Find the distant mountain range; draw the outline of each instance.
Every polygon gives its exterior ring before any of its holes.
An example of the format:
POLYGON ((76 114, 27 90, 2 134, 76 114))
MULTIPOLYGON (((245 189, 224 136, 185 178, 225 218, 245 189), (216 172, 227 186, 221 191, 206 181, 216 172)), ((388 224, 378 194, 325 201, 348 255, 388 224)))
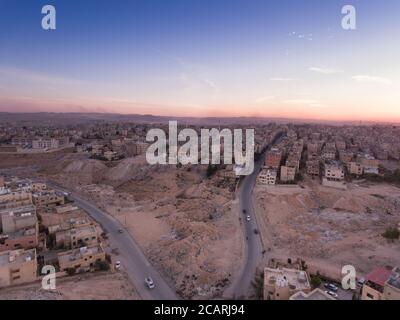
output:
POLYGON ((44 124, 63 125, 85 123, 93 121, 106 121, 144 123, 148 124, 155 123, 165 123, 171 120, 175 120, 182 124, 196 124, 217 125, 240 124, 244 125, 255 124, 261 124, 273 122, 283 124, 287 123, 302 124, 311 123, 315 124, 317 123, 335 125, 365 125, 382 124, 384 123, 359 121, 334 121, 324 120, 279 118, 257 117, 202 117, 198 118, 194 117, 182 117, 164 116, 150 115, 128 114, 98 113, 52 113, 48 112, 28 113, 18 113, 0 112, 0 123, 17 123, 36 124, 40 123, 44 124))

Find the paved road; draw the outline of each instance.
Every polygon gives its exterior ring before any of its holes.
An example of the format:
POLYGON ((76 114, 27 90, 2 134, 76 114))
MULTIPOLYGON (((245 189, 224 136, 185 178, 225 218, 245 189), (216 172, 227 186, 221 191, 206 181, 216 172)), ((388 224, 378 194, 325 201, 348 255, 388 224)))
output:
POLYGON ((76 205, 84 210, 101 225, 108 233, 107 235, 112 246, 118 248, 119 254, 118 259, 121 261, 122 267, 128 274, 141 297, 146 300, 170 300, 179 299, 174 290, 170 288, 161 276, 148 261, 139 247, 127 231, 119 234, 119 229, 125 230, 123 225, 118 221, 108 214, 101 210, 91 203, 83 199, 75 193, 69 191, 53 184, 48 184, 58 192, 68 192, 71 199, 75 201, 76 205), (152 278, 156 286, 154 290, 149 290, 145 284, 144 279, 149 276, 152 278))
MULTIPOLYGON (((248 298, 252 291, 251 282, 254 280, 257 267, 260 267, 262 262, 264 249, 262 245, 261 239, 259 234, 255 234, 254 230, 259 230, 252 202, 252 192, 256 183, 257 177, 264 161, 264 156, 261 156, 255 163, 254 171, 252 175, 246 176, 243 180, 240 187, 239 192, 241 218, 243 222, 243 226, 244 236, 246 237, 245 252, 245 262, 242 268, 241 274, 238 279, 233 288, 234 294, 236 298, 248 298), (246 215, 251 215, 251 221, 246 221, 246 215), (247 210, 245 215, 242 210, 247 210)), ((268 146, 267 151, 274 143, 275 145, 284 135, 280 135, 268 146)))

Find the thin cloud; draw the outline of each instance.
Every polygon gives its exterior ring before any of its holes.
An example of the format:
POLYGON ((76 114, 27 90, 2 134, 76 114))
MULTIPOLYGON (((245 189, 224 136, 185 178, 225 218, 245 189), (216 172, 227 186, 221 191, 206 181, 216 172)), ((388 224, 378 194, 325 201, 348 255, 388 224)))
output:
POLYGON ((329 75, 343 73, 343 72, 344 71, 335 69, 329 68, 311 67, 309 69, 310 71, 322 74, 329 75))
POLYGON ((283 82, 295 81, 298 79, 292 78, 285 78, 281 77, 277 77, 275 78, 270 78, 270 81, 283 82))
POLYGON ((216 82, 210 79, 208 75, 211 69, 197 64, 189 63, 182 58, 178 56, 167 54, 157 49, 156 52, 173 61, 179 65, 181 71, 178 77, 180 81, 184 84, 186 91, 191 91, 195 88, 200 89, 201 87, 205 87, 213 93, 216 94, 220 93, 220 89, 216 82))
POLYGON ((309 105, 320 105, 320 102, 318 100, 308 99, 292 99, 288 100, 285 100, 284 103, 287 104, 292 104, 309 105))
POLYGON ((352 79, 359 83, 374 83, 388 85, 392 85, 392 80, 385 78, 376 76, 364 75, 356 75, 352 77, 352 79))
POLYGON ((66 78, 48 74, 40 73, 35 71, 23 69, 8 67, 0 67, 0 74, 7 77, 11 77, 25 81, 28 81, 38 83, 44 83, 62 85, 86 85, 88 82, 78 79, 66 78))
POLYGON ((272 96, 267 96, 261 97, 257 99, 256 100, 255 102, 259 104, 259 103, 263 103, 274 99, 276 97, 274 96, 270 95, 272 96))

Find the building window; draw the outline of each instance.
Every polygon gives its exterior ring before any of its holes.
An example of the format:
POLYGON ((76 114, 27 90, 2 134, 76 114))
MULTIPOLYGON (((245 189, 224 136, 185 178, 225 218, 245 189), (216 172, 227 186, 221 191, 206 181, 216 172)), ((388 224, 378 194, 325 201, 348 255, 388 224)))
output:
POLYGON ((373 299, 374 299, 374 296, 372 294, 368 293, 366 294, 368 298, 373 299))

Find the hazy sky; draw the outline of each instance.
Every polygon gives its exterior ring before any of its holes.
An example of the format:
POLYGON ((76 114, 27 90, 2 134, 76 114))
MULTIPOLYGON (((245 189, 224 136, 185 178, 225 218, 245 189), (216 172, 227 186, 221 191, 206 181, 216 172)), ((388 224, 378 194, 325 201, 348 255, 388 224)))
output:
POLYGON ((274 0, 116 0, 112 1, 98 0, 0 0, 0 111, 108 112, 190 116, 267 116, 308 118, 400 121, 400 0, 352 0, 274 0), (45 32, 41 27, 41 9, 44 4, 53 4, 57 10, 57 30, 45 32), (341 28, 341 7, 346 4, 353 4, 357 10, 357 31, 347 31, 341 28))

